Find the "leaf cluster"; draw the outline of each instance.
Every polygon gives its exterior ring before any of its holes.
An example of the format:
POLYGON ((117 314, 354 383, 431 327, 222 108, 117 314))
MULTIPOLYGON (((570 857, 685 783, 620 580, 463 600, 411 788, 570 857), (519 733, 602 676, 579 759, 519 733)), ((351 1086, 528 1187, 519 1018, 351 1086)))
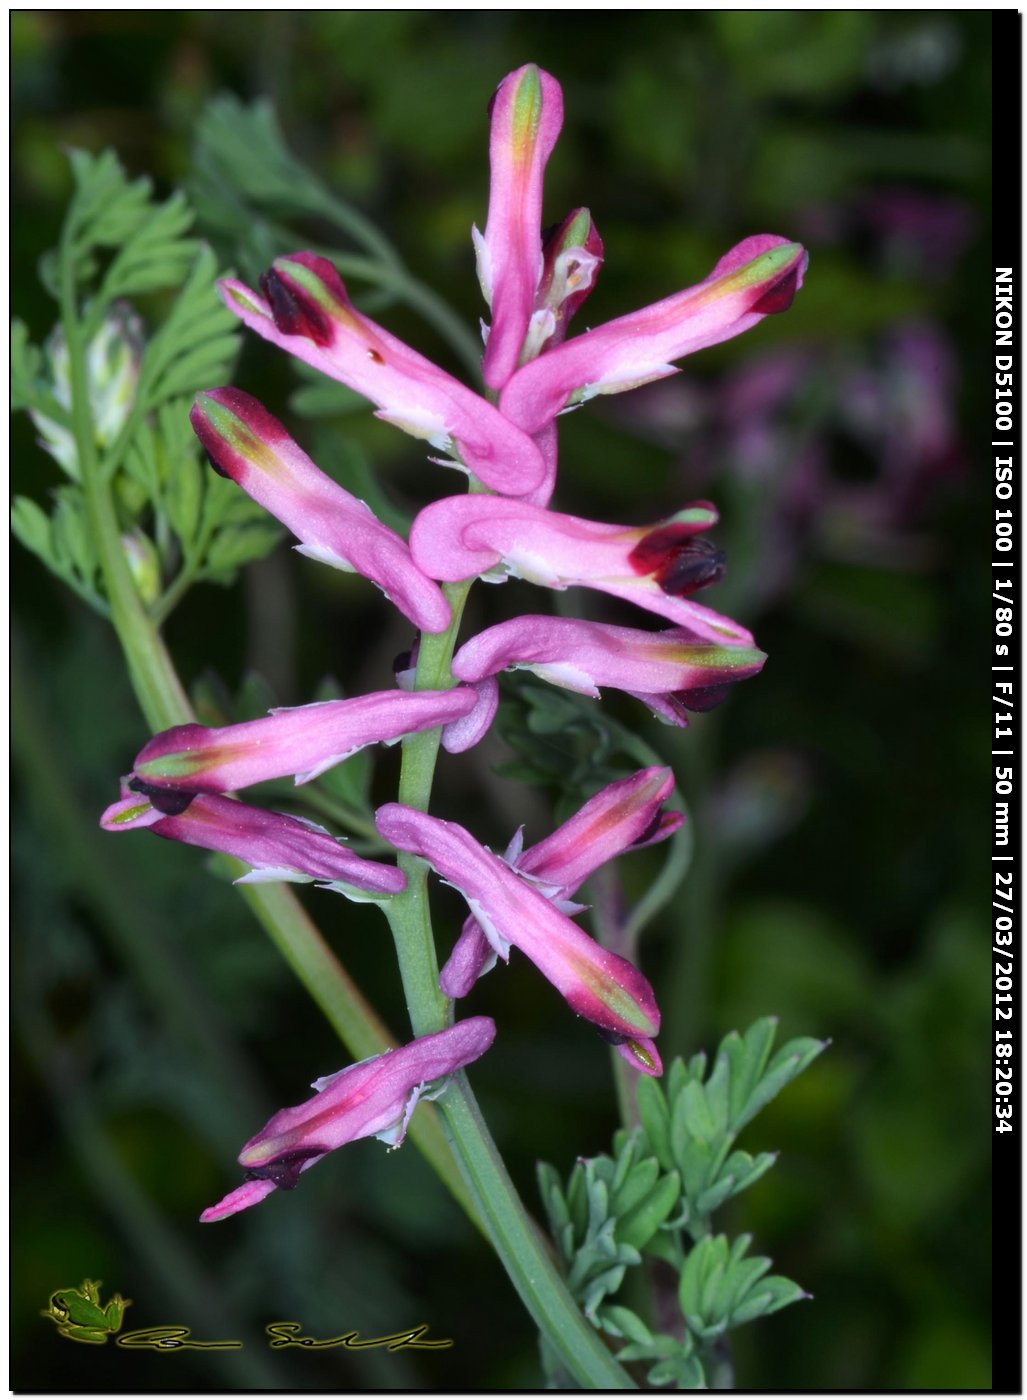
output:
POLYGON ((610 1336, 626 1341, 617 1355, 622 1362, 647 1361, 649 1384, 703 1389, 716 1362, 715 1346, 729 1330, 771 1313, 807 1295, 786 1277, 769 1275, 770 1259, 747 1256, 752 1237, 714 1234, 711 1217, 716 1210, 760 1179, 776 1161, 775 1153, 751 1154, 733 1147, 738 1133, 826 1047, 824 1042, 806 1038, 792 1040, 773 1053, 776 1020, 763 1017, 741 1035, 732 1031, 720 1044, 709 1073, 705 1053, 671 1063, 664 1084, 646 1077, 638 1085, 639 1128, 615 1134, 612 1154, 577 1161, 565 1184, 553 1166, 539 1164, 539 1183, 552 1231, 569 1286, 590 1320, 610 1336), (676 1280, 677 1327, 668 1332, 653 1331, 633 1310, 615 1301, 630 1271, 647 1258, 655 1280, 662 1273, 676 1280))
POLYGON ((146 179, 130 180, 114 153, 70 152, 74 188, 57 247, 41 259, 40 277, 58 305, 59 322, 43 347, 33 344, 24 323, 11 326, 12 407, 27 411, 70 482, 55 489, 50 511, 26 496, 15 500, 11 524, 18 539, 102 615, 109 609, 82 477, 89 471, 111 492, 130 570, 141 598, 159 622, 199 578, 227 584, 240 565, 266 554, 280 533, 260 509, 231 484, 207 472, 187 418, 194 392, 227 381, 237 350, 237 323, 215 293, 217 266, 212 250, 188 234, 195 215, 180 192, 160 201, 146 179), (149 328, 129 298, 141 299, 151 315, 149 328))

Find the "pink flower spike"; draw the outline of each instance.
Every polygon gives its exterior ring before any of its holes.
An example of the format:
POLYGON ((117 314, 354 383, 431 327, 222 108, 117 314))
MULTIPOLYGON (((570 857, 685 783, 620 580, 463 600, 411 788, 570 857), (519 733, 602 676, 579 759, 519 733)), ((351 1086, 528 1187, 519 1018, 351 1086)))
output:
POLYGON ((106 809, 100 823, 105 830, 115 832, 145 827, 162 838, 234 856, 253 868, 235 883, 278 881, 316 881, 323 887, 360 899, 362 895, 385 896, 401 892, 407 886, 404 874, 395 867, 361 858, 317 825, 214 794, 201 795, 156 789, 133 777, 127 784, 133 794, 106 809))
POLYGON ((558 513, 530 503, 483 495, 469 495, 437 500, 419 513, 412 526, 410 544, 414 561, 423 572, 438 580, 457 581, 494 571, 500 565, 507 574, 558 590, 581 585, 626 599, 694 633, 697 640, 737 646, 752 646, 752 635, 736 623, 688 599, 688 595, 716 581, 723 575, 724 557, 702 534, 719 519, 713 505, 698 501, 653 526, 633 527, 600 523, 558 513))
POLYGON ((672 361, 751 329, 766 315, 786 311, 802 283, 808 257, 802 246, 773 235, 758 235, 745 239, 722 258, 705 281, 641 310, 614 320, 554 348, 516 371, 503 389, 500 403, 503 413, 533 435, 562 410, 601 393, 619 393, 675 372, 672 361))
POLYGON ((541 215, 543 171, 558 138, 563 118, 562 92, 556 80, 531 63, 505 77, 490 105, 491 122, 490 153, 491 174, 488 219, 483 237, 474 229, 479 277, 493 316, 483 363, 484 382, 493 390, 500 389, 515 371, 526 339, 542 267, 541 215))
POLYGON ((546 616, 522 616, 490 628, 472 638, 459 649, 453 660, 453 675, 472 685, 505 669, 526 669, 552 684, 597 698, 603 687, 614 687, 641 698, 663 717, 674 716, 673 723, 685 725, 685 709, 706 709, 714 689, 725 699, 729 684, 755 676, 764 666, 766 655, 753 646, 713 644, 686 629, 652 632, 575 619, 546 616))
POLYGON ((553 984, 575 1012, 594 1023, 613 1043, 655 1036, 661 1017, 650 984, 627 960, 602 948, 508 865, 479 844, 464 828, 395 803, 379 808, 375 822, 381 835, 398 849, 420 855, 447 881, 461 892, 497 954, 506 958, 511 945, 519 948, 553 984))
POLYGON ((360 1138, 376 1136, 396 1148, 403 1142, 409 1120, 420 1097, 435 1098, 446 1086, 436 1084, 485 1054, 495 1038, 495 1023, 488 1017, 475 1017, 329 1075, 315 1082, 316 1096, 295 1107, 280 1110, 242 1150, 238 1159, 246 1171, 246 1182, 200 1216, 202 1222, 213 1222, 256 1204, 276 1189, 293 1190, 300 1175, 329 1152, 360 1138))
POLYGON ((276 710, 267 717, 223 728, 210 728, 197 724, 180 725, 155 736, 140 752, 134 766, 135 774, 151 787, 192 792, 228 792, 274 778, 295 774, 297 784, 307 782, 372 742, 392 743, 408 734, 445 725, 469 713, 479 702, 478 692, 465 686, 447 691, 422 691, 410 694, 397 690, 276 710))
POLYGON ((231 479, 300 538, 299 552, 343 570, 354 571, 373 581, 413 624, 431 633, 443 632, 451 620, 449 606, 437 585, 425 577, 412 562, 407 544, 376 517, 366 504, 343 489, 317 468, 277 420, 249 395, 233 388, 217 388, 198 395, 189 419, 216 472, 231 479))
POLYGON ((488 402, 357 311, 351 303, 341 278, 328 260, 306 251, 278 258, 260 281, 267 300, 232 278, 217 284, 228 308, 259 335, 371 400, 378 408, 378 416, 451 455, 453 465, 466 469, 494 491, 518 496, 536 489, 546 470, 539 451, 531 439, 488 402))

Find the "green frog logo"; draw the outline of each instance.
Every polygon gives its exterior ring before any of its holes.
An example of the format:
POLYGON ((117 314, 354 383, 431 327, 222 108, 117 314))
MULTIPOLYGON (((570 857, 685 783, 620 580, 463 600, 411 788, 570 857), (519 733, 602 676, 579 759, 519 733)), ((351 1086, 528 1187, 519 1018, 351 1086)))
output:
POLYGON ((61 1289, 52 1294, 47 1309, 41 1310, 41 1315, 54 1321, 60 1334, 75 1341, 97 1345, 105 1343, 109 1336, 117 1333, 121 1327, 125 1311, 132 1303, 116 1293, 105 1307, 101 1306, 99 1291, 103 1281, 84 1280, 81 1289, 61 1289))

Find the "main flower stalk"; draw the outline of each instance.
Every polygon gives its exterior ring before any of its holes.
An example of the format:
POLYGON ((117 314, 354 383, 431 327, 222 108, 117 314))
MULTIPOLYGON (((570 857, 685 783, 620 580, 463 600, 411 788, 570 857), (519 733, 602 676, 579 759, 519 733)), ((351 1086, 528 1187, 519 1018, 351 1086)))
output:
MULTIPOLYGON (((636 1389, 628 1373, 617 1363, 584 1318, 555 1267, 540 1232, 525 1209, 485 1123, 465 1074, 455 1076, 437 1105, 463 1177, 492 1244, 535 1323, 582 1386, 592 1389, 636 1389)), ((383 906, 393 934, 412 1029, 416 1037, 439 1032, 449 1023, 449 1003, 439 988, 439 969, 427 890, 428 864, 419 857, 400 852, 399 865, 407 878, 407 889, 383 906)), ((444 690, 458 685, 451 668, 461 618, 472 580, 444 587, 452 614, 449 629, 437 635, 421 634, 414 683, 415 690, 444 690)), ((441 736, 438 729, 404 737, 398 801, 425 813, 429 807, 441 736)))

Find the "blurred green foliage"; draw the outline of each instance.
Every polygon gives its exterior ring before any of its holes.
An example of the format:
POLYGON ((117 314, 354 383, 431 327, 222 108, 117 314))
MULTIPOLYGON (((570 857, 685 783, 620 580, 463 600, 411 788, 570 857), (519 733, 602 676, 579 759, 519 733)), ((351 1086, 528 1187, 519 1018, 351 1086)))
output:
MULTIPOLYGON (((849 489, 877 483, 890 438, 859 443, 820 407, 799 426, 829 462, 800 528, 780 514, 781 477, 755 490, 744 452, 691 431, 642 432, 617 402, 563 420, 558 506, 602 518, 647 520, 697 494, 719 502, 732 573, 713 602, 753 626, 771 659, 764 674, 681 735, 659 729, 631 701, 603 703, 676 766, 693 814, 697 856, 684 890, 646 935, 640 955, 664 1005, 663 1055, 691 1054, 761 1015, 779 1015, 782 1035, 830 1036, 834 1046, 762 1116, 762 1140, 783 1154, 766 1182, 724 1212, 816 1300, 739 1333, 734 1364, 743 1389, 981 1388, 990 1385, 989 1124, 981 1093, 987 1053, 987 946, 978 891, 988 827, 981 755, 988 748, 974 662, 983 663, 983 531, 971 464, 924 479, 901 531, 860 523, 863 554, 844 557, 817 526, 829 508, 853 538, 849 489), (771 589, 768 536, 782 521, 786 570, 771 589)), ((832 404, 852 407, 844 364, 876 365, 895 326, 917 316, 955 349, 959 372, 945 396, 954 444, 983 390, 972 346, 981 342, 989 205, 990 15, 965 12, 261 12, 20 11, 12 14, 12 308, 42 342, 53 316, 33 269, 54 240, 71 182, 63 147, 117 148, 130 174, 198 189, 193 155, 206 104, 224 92, 271 101, 290 150, 385 234, 408 267, 472 328, 481 312, 468 231, 487 212, 486 102, 502 74, 531 58, 562 81, 568 117, 547 181, 546 222, 587 203, 605 240, 607 262, 584 318, 591 325, 696 281, 735 239, 765 229, 805 239, 813 255, 807 286, 789 314, 688 364, 682 380, 704 405, 740 366, 793 349, 822 361, 832 404), (879 212, 897 192, 963 212, 953 251, 879 212)), ((228 1225, 201 1230, 195 1216, 235 1178, 231 1159, 267 1114, 345 1058, 239 903, 194 853, 144 838, 109 841, 95 827, 143 735, 110 632, 20 549, 14 557, 15 1017, 12 1382, 20 1390, 227 1387, 497 1389, 537 1383, 535 1339, 503 1275, 416 1155, 359 1143, 305 1178, 302 1190, 228 1225), (200 1336, 240 1336, 241 1354, 150 1356, 94 1347, 84 1357, 36 1315, 52 1292, 87 1277, 133 1298, 132 1325, 182 1321, 200 1336), (270 1353, 261 1326, 288 1316, 321 1336, 355 1327, 370 1336, 423 1321, 456 1344, 444 1353, 270 1353)), ((376 687, 411 638, 368 589, 279 549, 231 592, 200 586, 170 621, 168 644, 189 684, 213 665, 233 693, 256 670, 284 704, 305 701, 329 672, 351 691, 376 687)), ((496 1015, 501 1037, 473 1077, 515 1178, 535 1210, 534 1163, 602 1152, 614 1126, 614 1098, 592 1035, 517 960, 474 993, 474 1010, 496 1015)), ((358 411, 300 423, 287 406, 303 380, 266 347, 246 343, 235 379, 287 420, 328 470, 380 472, 395 508, 408 511, 443 488, 409 440, 358 411)), ((526 789, 492 772, 516 756, 497 737, 445 771, 443 814, 474 814, 483 839, 503 842, 522 820, 535 841, 551 827, 559 788, 526 789)), ((304 897, 359 983, 401 1035, 403 1015, 388 937, 375 912, 313 893, 304 897)), ((42 503, 62 480, 22 417, 14 423, 13 487, 42 503)), ((408 303, 374 311, 427 354, 460 368, 437 331, 408 303)), ((474 599, 469 628, 528 600, 522 584, 474 599)), ((659 869, 658 849, 624 863, 624 893, 636 900, 659 869)), ((246 253, 215 224, 200 228, 225 262, 243 266, 246 253)), ((372 783, 376 799, 394 791, 395 755, 380 755, 372 783)), ((332 243, 338 233, 314 210, 302 233, 332 243)))

